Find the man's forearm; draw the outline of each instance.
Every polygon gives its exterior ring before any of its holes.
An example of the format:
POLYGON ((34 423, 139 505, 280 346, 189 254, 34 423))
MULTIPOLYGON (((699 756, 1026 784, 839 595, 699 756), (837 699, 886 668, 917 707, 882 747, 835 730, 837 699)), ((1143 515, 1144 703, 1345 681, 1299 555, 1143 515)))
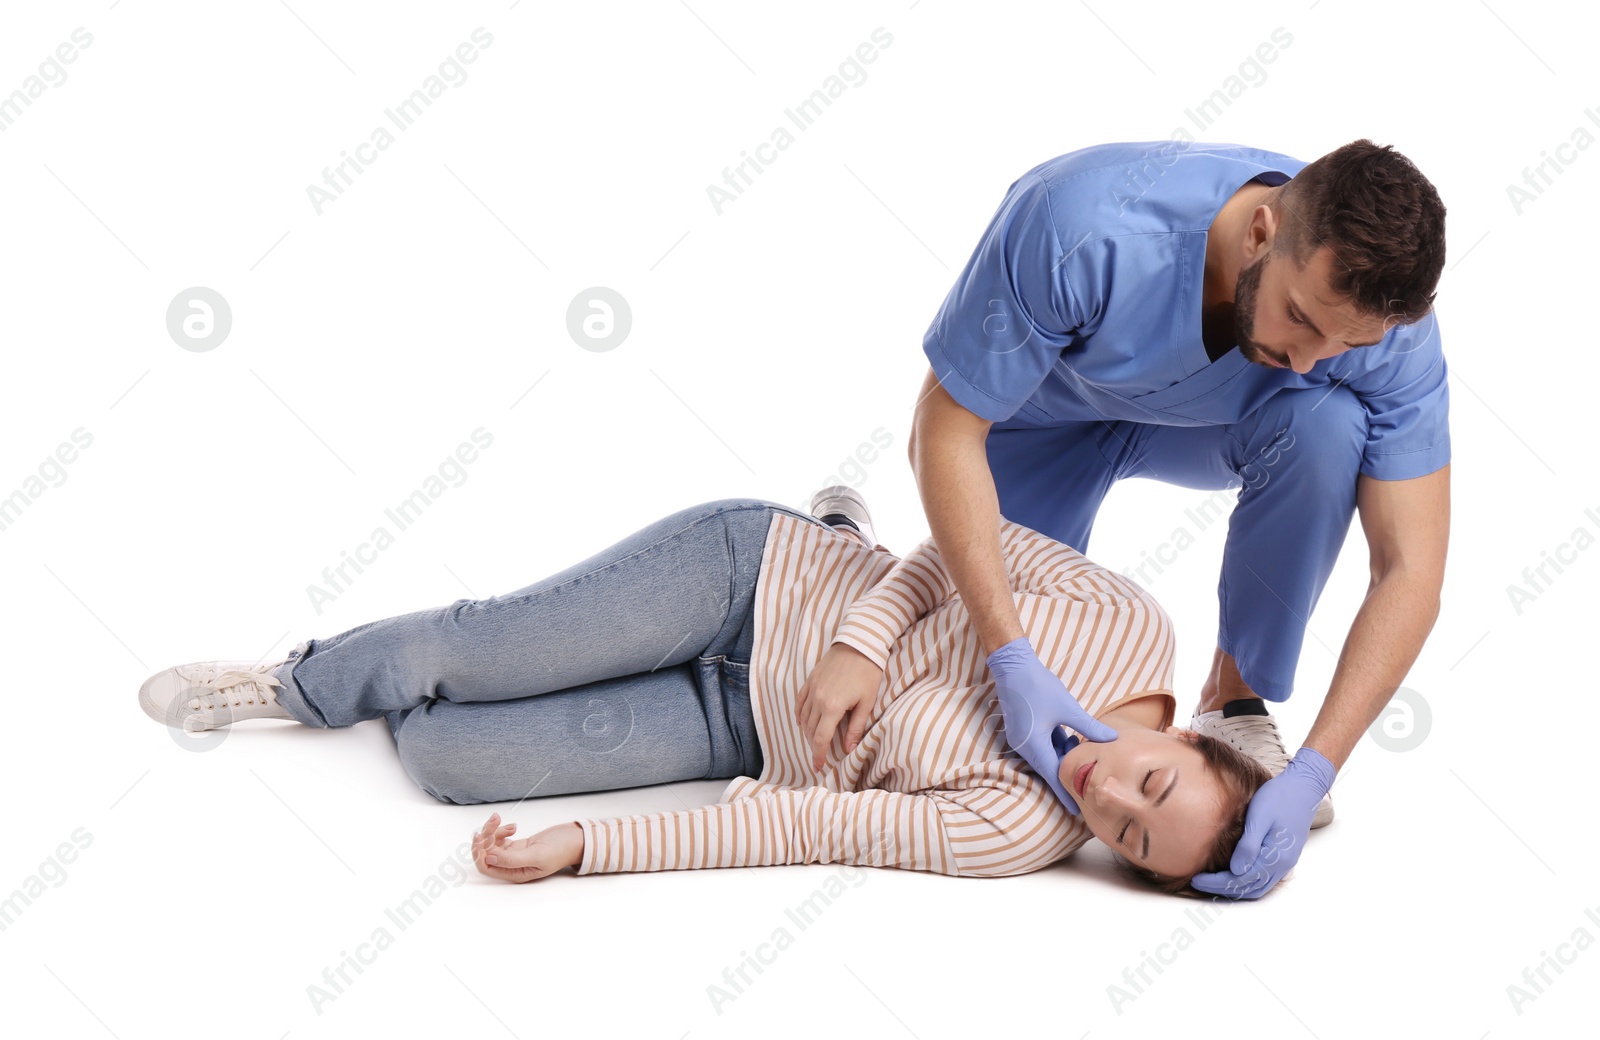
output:
POLYGON ((1438 615, 1439 585, 1395 572, 1373 584, 1356 616, 1343 647, 1328 694, 1304 743, 1341 769, 1360 738, 1385 707, 1415 661, 1438 615))
POLYGON ((1023 635, 999 539, 1000 514, 997 494, 982 443, 961 443, 947 437, 932 445, 914 436, 910 451, 913 469, 933 539, 951 579, 962 598, 986 655, 1023 635))

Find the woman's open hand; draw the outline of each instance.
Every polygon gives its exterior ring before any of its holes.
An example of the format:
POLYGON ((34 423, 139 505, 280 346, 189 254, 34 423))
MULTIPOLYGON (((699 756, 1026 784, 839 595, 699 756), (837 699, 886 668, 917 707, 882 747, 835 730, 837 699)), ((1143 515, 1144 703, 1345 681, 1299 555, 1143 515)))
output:
POLYGON ((834 643, 828 649, 799 692, 797 702, 797 718, 812 747, 814 768, 821 770, 834 733, 848 711, 849 721, 844 740, 844 753, 851 752, 865 733, 883 677, 883 670, 865 655, 845 643, 834 643))
POLYGON ((474 835, 472 852, 479 871, 489 876, 516 883, 538 880, 569 866, 580 866, 584 848, 582 830, 574 822, 548 828, 529 838, 507 841, 517 826, 513 823, 501 825, 498 813, 494 813, 474 835))

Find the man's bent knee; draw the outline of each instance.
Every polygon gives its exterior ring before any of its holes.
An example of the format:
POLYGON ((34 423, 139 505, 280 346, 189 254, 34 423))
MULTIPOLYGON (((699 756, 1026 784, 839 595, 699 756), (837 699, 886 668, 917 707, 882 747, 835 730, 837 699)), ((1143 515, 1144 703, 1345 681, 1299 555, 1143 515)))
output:
POLYGON ((1240 423, 1235 424, 1236 436, 1243 446, 1239 475, 1246 488, 1257 489, 1290 469, 1318 483, 1343 484, 1346 477, 1352 486, 1362 457, 1367 431, 1367 414, 1358 396, 1345 385, 1330 388, 1312 387, 1280 392, 1240 423))

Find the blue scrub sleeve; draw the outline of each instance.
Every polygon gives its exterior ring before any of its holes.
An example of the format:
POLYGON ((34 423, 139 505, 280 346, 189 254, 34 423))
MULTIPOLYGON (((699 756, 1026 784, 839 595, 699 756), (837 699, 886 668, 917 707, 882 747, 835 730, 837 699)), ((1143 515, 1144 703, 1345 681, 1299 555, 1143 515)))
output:
POLYGON ((1345 356, 1361 355, 1347 382, 1366 408, 1369 426, 1360 472, 1377 479, 1400 480, 1432 474, 1450 461, 1448 372, 1435 315, 1431 310, 1424 318, 1408 326, 1396 327, 1382 343, 1348 352, 1345 356))
POLYGON ((924 335, 923 348, 933 371, 953 399, 974 414, 995 423, 1009 418, 1033 395, 1071 339, 1071 332, 1083 324, 1083 316, 1061 265, 1066 256, 1050 211, 1047 185, 1039 175, 1030 173, 1012 183, 985 233, 924 335))

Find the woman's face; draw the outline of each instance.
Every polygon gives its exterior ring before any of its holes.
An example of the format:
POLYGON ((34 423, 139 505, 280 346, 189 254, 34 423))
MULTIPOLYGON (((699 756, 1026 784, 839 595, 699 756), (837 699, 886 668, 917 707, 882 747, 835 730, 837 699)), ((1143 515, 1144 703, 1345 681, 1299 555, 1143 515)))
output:
POLYGON ((1131 726, 1118 731, 1118 739, 1104 743, 1082 740, 1063 757, 1058 778, 1095 836, 1136 864, 1172 876, 1188 876, 1202 870, 1206 856, 1224 822, 1222 782, 1205 765, 1203 756, 1183 736, 1185 731, 1174 725, 1163 732, 1131 726))

